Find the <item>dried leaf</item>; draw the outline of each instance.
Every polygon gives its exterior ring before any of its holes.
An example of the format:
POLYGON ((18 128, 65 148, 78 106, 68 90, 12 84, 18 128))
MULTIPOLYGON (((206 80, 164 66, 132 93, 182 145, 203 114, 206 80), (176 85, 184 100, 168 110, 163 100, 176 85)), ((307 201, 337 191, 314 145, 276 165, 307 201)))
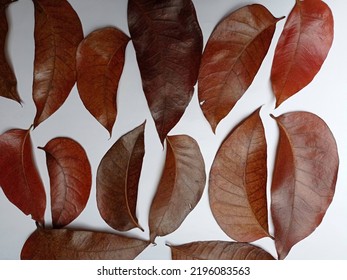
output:
POLYGON ((185 135, 167 136, 167 149, 165 167, 156 193, 151 206, 149 218, 150 238, 153 243, 156 236, 163 236, 173 232, 178 228, 190 212, 195 208, 201 197, 205 186, 206 178, 204 161, 197 142, 191 137, 185 135))
POLYGON ((177 246, 170 246, 173 260, 274 260, 273 256, 259 247, 246 243, 237 242, 217 241, 201 241, 199 242, 194 242, 177 246))
POLYGON ((103 260, 107 259, 114 260, 129 260, 133 259, 145 249, 149 245, 149 241, 144 241, 139 239, 131 238, 119 235, 108 233, 62 229, 55 229, 51 230, 39 228, 31 235, 25 243, 22 249, 21 256, 21 260, 103 260))
POLYGON ((139 180, 141 172, 144 153, 144 134, 145 122, 143 124, 124 135, 110 148, 101 161, 98 168, 96 185, 97 205, 100 213, 105 222, 113 228, 117 230, 124 231, 129 230, 135 227, 142 229, 138 223, 136 215, 136 210, 138 187, 139 180))
POLYGON ((77 51, 77 84, 79 93, 83 103, 88 110, 111 134, 117 113, 116 100, 118 85, 123 69, 125 58, 125 50, 130 38, 118 29, 111 27, 97 30, 89 34, 80 44, 77 51))
POLYGON ((210 124, 214 132, 218 124, 230 111, 246 91, 251 84, 261 65, 267 53, 275 30, 276 24, 280 19, 274 18, 270 12, 264 7, 258 4, 246 6, 235 11, 229 15, 219 23, 211 35, 208 41, 203 54, 198 81, 199 93, 199 99, 203 113, 210 124))
POLYGON ((330 130, 323 120, 311 113, 305 112, 292 112, 280 116, 276 118, 280 131, 280 136, 273 176, 271 192, 271 211, 274 224, 276 248, 280 259, 284 259, 295 244, 305 238, 315 230, 321 222, 333 198, 337 176, 339 161, 336 143, 334 138, 330 130))
POLYGON ((143 88, 151 113, 156 125, 157 131, 162 143, 168 133, 176 124, 180 119, 191 99, 198 74, 203 44, 202 35, 197 19, 195 9, 191 0, 164 1, 150 0, 129 0, 128 5, 128 23, 137 58, 142 79, 143 88))
POLYGON ((53 227, 57 228, 64 227, 74 220, 82 211, 86 206, 90 193, 92 181, 91 167, 87 156, 82 146, 73 140, 68 138, 61 137, 50 140, 43 149, 46 153, 47 162, 47 166, 50 178, 51 196, 51 206, 53 227))
POLYGON ((271 72, 272 87, 277 100, 276 107, 293 95, 308 85, 319 71, 328 54, 333 41, 334 31, 334 25, 333 16, 330 9, 324 2, 317 0, 297 0, 295 5, 287 20, 277 45, 271 72))
POLYGON ((35 43, 34 77, 33 84, 33 97, 37 110, 34 122, 35 127, 37 126, 51 115, 64 103, 76 81, 76 51, 79 44, 83 37, 83 33, 81 23, 78 16, 68 1, 64 0, 59 1, 53 0, 33 0, 35 11, 35 27, 34 31, 35 43))
POLYGON ((31 215, 34 220, 43 225, 44 223, 44 214, 46 206, 46 196, 43 184, 34 161, 34 156, 32 152, 32 145, 30 137, 30 130, 12 129, 0 135, 0 149, 1 153, 0 162, 0 185, 8 199, 26 215, 31 215))
POLYGON ((209 187, 209 199, 212 212, 218 224, 228 236, 237 241, 244 242, 251 242, 261 238, 269 236, 268 228, 266 188, 267 176, 267 148, 264 130, 258 110, 240 124, 230 133, 222 144, 217 153, 210 172, 209 187))

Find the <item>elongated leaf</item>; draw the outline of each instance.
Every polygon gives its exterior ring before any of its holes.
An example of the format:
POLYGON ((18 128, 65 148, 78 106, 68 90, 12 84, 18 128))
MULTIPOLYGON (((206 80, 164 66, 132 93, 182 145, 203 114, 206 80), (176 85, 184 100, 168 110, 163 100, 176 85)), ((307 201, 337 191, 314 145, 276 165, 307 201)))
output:
POLYGON ((91 167, 87 156, 82 146, 73 140, 68 138, 61 137, 50 140, 43 149, 46 153, 48 171, 50 176, 51 196, 51 206, 53 227, 57 228, 64 227, 74 220, 82 211, 85 207, 89 197, 92 180, 91 167))
POLYGON ((136 215, 136 210, 138 187, 139 180, 141 172, 144 153, 144 134, 145 122, 143 124, 121 137, 108 151, 104 156, 99 165, 97 173, 96 192, 97 190, 97 206, 102 217, 108 225, 117 230, 124 231, 129 230, 135 227, 142 229, 138 223, 136 215))
POLYGON ((333 41, 334 33, 334 25, 333 16, 329 7, 323 2, 319 0, 297 0, 295 5, 287 20, 283 31, 278 42, 275 52, 271 73, 272 88, 276 97, 276 106, 278 106, 284 101, 308 85, 319 71, 328 54, 333 41))
POLYGON ((128 5, 128 19, 129 29, 136 52, 137 59, 142 79, 143 88, 151 113, 156 125, 157 131, 162 143, 168 133, 176 124, 180 119, 191 99, 198 74, 203 44, 201 31, 197 19, 194 6, 191 0, 179 0, 175 1, 157 0, 129 0, 128 5))
POLYGON ((203 54, 198 81, 199 93, 199 99, 203 113, 214 131, 221 120, 227 115, 251 84, 261 65, 270 45, 275 29, 276 24, 279 19, 274 18, 270 12, 264 7, 258 4, 254 4, 239 9, 229 15, 219 23, 213 32, 208 41, 203 54))
POLYGON ((76 51, 79 44, 83 37, 83 33, 81 23, 76 13, 68 1, 64 0, 59 1, 53 0, 33 0, 35 11, 35 27, 34 31, 35 43, 34 77, 33 84, 33 97, 37 110, 34 122, 35 127, 51 115, 64 103, 76 81, 76 51))
POLYGON ((313 232, 320 224, 332 200, 335 190, 339 161, 336 143, 334 138, 330 130, 322 119, 311 113, 305 112, 292 112, 280 116, 276 118, 280 131, 280 137, 274 171, 271 192, 271 211, 274 224, 276 248, 280 259, 284 259, 295 244, 303 239, 313 232))
POLYGON ((149 218, 150 238, 153 243, 156 236, 163 236, 173 232, 178 228, 187 216, 195 207, 199 201, 202 195, 206 181, 205 166, 198 144, 193 138, 185 135, 167 136, 167 149, 165 167, 156 193, 151 206, 149 218))
POLYGON ((116 99, 119 80, 123 69, 125 57, 125 50, 130 38, 116 28, 109 27, 97 30, 89 34, 80 44, 77 51, 77 85, 80 96, 85 106, 92 115, 111 133, 117 114, 116 99))
POLYGON ((217 241, 201 241, 199 242, 194 242, 177 246, 170 246, 173 260, 274 260, 273 256, 259 247, 246 243, 237 242, 217 241))
POLYGON ((9 4, 17 0, 2 0, 0 3, 0 96, 8 98, 16 101, 21 103, 20 97, 17 91, 17 80, 13 71, 8 63, 5 50, 6 46, 6 40, 8 29, 8 25, 6 13, 6 9, 9 4))
POLYGON ((43 184, 40 176, 35 165, 34 158, 32 151, 32 145, 30 137, 30 130, 12 129, 0 135, 0 149, 1 153, 0 162, 0 185, 8 199, 26 215, 31 215, 34 220, 41 224, 44 224, 44 214, 46 206, 46 196, 43 184))
POLYGON ((63 229, 55 229, 51 230, 43 229, 37 229, 28 239, 23 246, 20 259, 29 260, 99 260, 110 259, 117 260, 129 260, 133 259, 147 247, 150 242, 137 239, 130 238, 119 235, 107 233, 87 231, 83 231, 63 229))
POLYGON ((259 110, 257 110, 230 133, 222 144, 217 153, 210 172, 209 189, 209 199, 212 212, 218 224, 228 236, 237 241, 244 242, 251 242, 264 237, 269 236, 268 230, 267 207, 266 189, 267 173, 267 148, 264 130, 259 114, 259 110))

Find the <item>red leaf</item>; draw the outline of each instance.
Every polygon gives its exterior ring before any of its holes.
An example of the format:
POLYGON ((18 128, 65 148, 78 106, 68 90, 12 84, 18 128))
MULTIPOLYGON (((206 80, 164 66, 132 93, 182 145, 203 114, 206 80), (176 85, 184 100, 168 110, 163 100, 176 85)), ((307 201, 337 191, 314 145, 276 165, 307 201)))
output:
POLYGON ((111 133, 117 115, 116 100, 118 85, 123 69, 125 57, 125 50, 130 38, 116 28, 109 27, 94 31, 87 36, 80 44, 77 51, 77 85, 80 96, 85 106, 92 115, 111 133))
POLYGON ((128 5, 128 19, 129 29, 136 52, 137 59, 141 73, 143 88, 151 113, 156 125, 157 131, 162 143, 168 133, 176 124, 182 116, 191 99, 198 74, 203 43, 202 38, 202 34, 196 16, 195 9, 191 0, 164 1, 148 0, 129 0, 128 5))
POLYGON ((287 20, 276 48, 271 73, 272 87, 277 100, 276 107, 284 101, 308 85, 319 71, 328 54, 333 41, 334 31, 334 27, 333 16, 330 9, 324 2, 315 0, 297 0, 295 5, 287 20))
POLYGON ((83 33, 81 23, 76 13, 68 1, 64 0, 57 1, 55 0, 33 0, 35 9, 35 31, 34 29, 35 45, 34 76, 33 87, 33 97, 37 111, 34 122, 35 127, 37 126, 51 115, 64 103, 76 81, 76 51, 79 44, 83 37, 83 33))
POLYGON ((44 214, 46 206, 46 197, 44 187, 40 176, 36 168, 32 151, 32 145, 30 137, 30 130, 13 129, 6 132, 0 136, 0 148, 1 152, 0 163, 0 185, 8 199, 24 213, 27 215, 31 214, 32 218, 42 225, 44 224, 44 214))
POLYGON ((335 190, 339 161, 336 143, 334 138, 330 130, 322 119, 311 113, 303 112, 292 112, 280 116, 276 118, 280 131, 280 137, 274 171, 271 192, 271 209, 275 232, 275 239, 277 251, 280 259, 284 259, 295 244, 305 238, 315 230, 321 222, 332 200, 335 190))
POLYGON ((75 219, 82 211, 85 207, 89 197, 92 180, 91 167, 87 156, 82 146, 73 140, 68 138, 55 138, 47 143, 47 145, 42 149, 46 152, 48 172, 49 172, 51 189, 51 202, 52 220, 54 228, 64 227, 75 219))

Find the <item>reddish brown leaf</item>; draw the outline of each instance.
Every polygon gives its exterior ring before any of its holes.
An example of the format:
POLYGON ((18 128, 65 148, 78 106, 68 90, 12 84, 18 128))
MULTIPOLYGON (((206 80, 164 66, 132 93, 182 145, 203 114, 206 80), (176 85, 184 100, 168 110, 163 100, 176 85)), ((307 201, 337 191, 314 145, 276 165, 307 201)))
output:
POLYGON ((76 51, 79 44, 83 37, 83 33, 81 23, 76 13, 68 1, 64 0, 59 1, 53 0, 33 0, 35 11, 35 27, 34 31, 35 43, 34 77, 33 84, 33 97, 37 110, 34 122, 35 127, 37 126, 51 115, 64 103, 76 81, 76 51))
POLYGON ((49 141, 43 149, 46 153, 47 162, 47 166, 50 178, 51 194, 51 202, 52 220, 54 228, 64 227, 74 220, 82 211, 85 207, 89 197, 92 180, 91 167, 87 156, 82 146, 73 140, 72 139, 60 137, 49 141))
POLYGON ((136 217, 136 210, 138 187, 139 180, 141 172, 144 153, 144 133, 145 123, 144 123, 123 136, 110 148, 101 161, 97 173, 96 190, 98 208, 102 217, 108 225, 117 230, 124 231, 137 227, 141 228, 136 217))
POLYGON ((267 173, 267 148, 263 126, 259 114, 258 110, 236 127, 229 135, 222 144, 217 153, 210 172, 209 187, 209 199, 212 212, 218 224, 228 236, 237 241, 244 242, 251 242, 264 237, 269 236, 268 230, 267 207, 266 189, 267 173))
POLYGON ((116 28, 109 27, 94 31, 87 36, 80 44, 77 51, 77 85, 80 96, 85 106, 92 115, 111 133, 117 115, 116 100, 118 85, 123 69, 125 57, 125 50, 130 38, 116 28))
POLYGON ((156 125, 157 131, 162 143, 168 133, 176 124, 180 119, 191 99, 198 74, 203 43, 201 31, 197 19, 194 6, 191 0, 162 1, 152 0, 129 0, 128 5, 128 19, 129 29, 136 52, 137 59, 141 73, 143 88, 151 113, 156 125))
POLYGON ((167 136, 167 149, 165 167, 156 193, 151 206, 149 218, 150 238, 153 243, 156 236, 163 236, 173 232, 178 228, 190 212, 192 211, 199 201, 203 192, 206 180, 205 168, 204 161, 197 143, 193 138, 185 135, 167 136))
POLYGON ((295 244, 303 239, 313 232, 320 224, 332 200, 335 190, 339 161, 336 143, 334 138, 330 130, 323 120, 311 113, 303 112, 292 112, 280 116, 276 118, 280 131, 280 136, 272 182, 271 195, 271 211, 274 224, 276 248, 280 259, 284 259, 295 244))
POLYGON ((194 242, 177 246, 170 246, 173 260, 274 260, 273 256, 259 247, 246 243, 237 242, 217 241, 201 241, 199 242, 194 242))
POLYGON ((263 60, 267 53, 278 21, 266 8, 258 4, 254 4, 239 9, 229 15, 219 23, 213 32, 208 41, 203 54, 198 81, 199 93, 199 99, 203 113, 214 131, 221 120, 227 115, 251 84, 261 65, 263 60))
POLYGON ((46 206, 46 196, 43 184, 40 176, 36 168, 32 151, 32 145, 30 137, 30 130, 12 129, 0 135, 0 149, 1 153, 0 162, 0 185, 8 199, 26 215, 31 215, 34 220, 43 225, 44 223, 44 214, 46 206))
POLYGON ((275 105, 278 106, 284 101, 308 85, 319 71, 328 54, 333 41, 334 31, 334 27, 333 16, 329 7, 323 2, 319 0, 297 0, 295 5, 287 20, 277 45, 273 62, 271 74, 272 87, 277 100, 275 105))
POLYGON ((129 260, 133 259, 145 249, 149 244, 149 242, 133 238, 129 238, 124 236, 108 233, 62 229, 55 229, 51 230, 43 229, 37 229, 28 239, 25 243, 22 249, 21 256, 21 260, 92 260, 103 260, 107 259, 114 260, 129 260))

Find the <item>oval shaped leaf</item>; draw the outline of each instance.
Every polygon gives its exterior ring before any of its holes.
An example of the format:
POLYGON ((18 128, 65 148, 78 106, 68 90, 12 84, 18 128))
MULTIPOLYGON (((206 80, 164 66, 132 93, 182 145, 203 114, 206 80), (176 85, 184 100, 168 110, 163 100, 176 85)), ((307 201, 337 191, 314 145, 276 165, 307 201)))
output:
POLYGON ((77 86, 82 101, 89 112, 111 133, 117 114, 116 99, 119 80, 123 69, 125 58, 125 50, 130 38, 116 28, 109 27, 97 30, 89 34, 80 44, 77 51, 77 86))
POLYGON ((179 121, 190 101, 193 93, 198 74, 203 44, 202 35, 197 19, 195 9, 191 0, 164 1, 146 0, 129 0, 128 5, 128 21, 129 29, 134 46, 141 75, 143 88, 149 107, 150 111, 155 122, 158 134, 162 143, 168 133, 176 124, 179 121))
POLYGON ((51 207, 53 227, 58 228, 66 226, 74 220, 82 211, 86 206, 90 193, 92 181, 91 167, 85 151, 81 145, 69 138, 60 137, 50 140, 43 149, 46 153, 47 166, 50 178, 51 200, 51 207))
POLYGON ((267 53, 274 33, 276 24, 279 19, 274 18, 270 12, 263 6, 258 4, 254 4, 239 9, 229 15, 219 23, 211 35, 205 48, 202 58, 198 82, 198 93, 202 111, 214 131, 221 120, 227 115, 251 84, 261 65, 263 60, 267 53))
POLYGON ((311 113, 305 112, 292 112, 280 116, 276 118, 280 131, 280 136, 273 176, 271 192, 271 211, 274 224, 276 248, 280 259, 284 259, 294 245, 312 233, 321 222, 332 200, 335 190, 339 161, 336 143, 334 138, 330 130, 323 120, 311 113))
POLYGON ((28 238, 23 247, 21 253, 21 259, 24 260, 103 260, 107 259, 112 260, 129 260, 133 259, 145 249, 149 244, 150 242, 109 233, 61 229, 55 229, 51 230, 43 229, 38 229, 28 238))
POLYGON ((327 56, 333 42, 334 30, 334 24, 332 12, 328 6, 323 2, 319 0, 297 0, 295 5, 286 22, 276 48, 271 73, 272 88, 276 97, 276 108, 284 101, 308 85, 319 71, 327 56))
POLYGON ((273 256, 259 247, 246 243, 237 242, 217 241, 201 241, 199 242, 194 242, 176 246, 170 246, 173 260, 274 260, 273 256))
POLYGON ((138 187, 139 180, 141 172, 144 153, 144 134, 145 122, 143 124, 124 135, 118 140, 114 144, 103 157, 98 168, 96 186, 97 206, 102 217, 108 225, 117 230, 124 231, 129 230, 135 227, 142 229, 138 223, 136 215, 136 210, 138 187))
POLYGON ((149 216, 150 239, 153 243, 156 236, 163 236, 173 232, 178 228, 187 216, 195 207, 199 201, 202 195, 206 181, 205 166, 204 161, 197 142, 192 138, 186 135, 167 136, 167 149, 165 165, 158 188, 152 203, 149 216))
POLYGON ((0 184, 7 198, 26 215, 31 215, 34 220, 43 225, 44 223, 44 214, 46 206, 46 196, 44 187, 40 176, 36 167, 32 150, 32 145, 30 137, 30 130, 12 129, 0 135, 0 148, 1 152, 0 163, 0 184))
POLYGON ((35 11, 35 26, 34 30, 35 46, 34 72, 33 85, 33 97, 37 110, 34 122, 35 127, 37 126, 51 115, 64 103, 76 81, 76 51, 79 44, 83 37, 83 33, 81 23, 78 16, 68 1, 64 0, 59 1, 51 0, 33 0, 35 11))
POLYGON ((259 114, 259 109, 235 128, 229 135, 222 144, 217 153, 211 168, 209 183, 209 199, 212 212, 217 222, 222 229, 228 236, 237 241, 244 242, 251 242, 264 237, 269 236, 268 228, 266 188, 267 176, 267 148, 264 130, 259 114))

